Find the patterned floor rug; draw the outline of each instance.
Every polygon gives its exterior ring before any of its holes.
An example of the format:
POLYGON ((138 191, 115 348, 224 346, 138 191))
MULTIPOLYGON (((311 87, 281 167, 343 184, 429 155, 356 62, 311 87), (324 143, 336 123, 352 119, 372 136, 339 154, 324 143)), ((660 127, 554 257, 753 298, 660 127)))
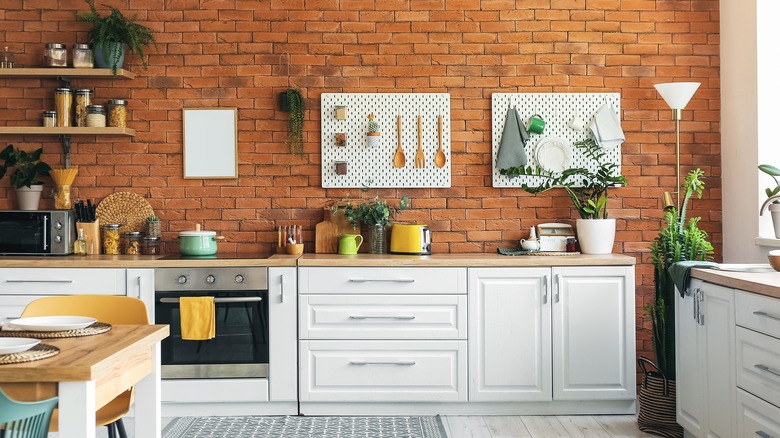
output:
POLYGON ((164 428, 162 438, 324 438, 448 438, 440 416, 386 417, 379 416, 365 417, 348 417, 286 416, 282 417, 266 416, 240 416, 236 417, 180 417, 173 420, 164 428))

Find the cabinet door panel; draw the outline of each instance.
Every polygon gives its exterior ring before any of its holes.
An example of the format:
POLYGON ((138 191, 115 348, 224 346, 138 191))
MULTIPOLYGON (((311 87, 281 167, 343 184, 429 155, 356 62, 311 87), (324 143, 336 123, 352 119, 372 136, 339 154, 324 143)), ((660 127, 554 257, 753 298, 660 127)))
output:
POLYGON ((706 386, 707 395, 705 401, 706 405, 707 437, 729 438, 734 436, 735 428, 734 416, 736 403, 735 398, 735 335, 734 290, 725 287, 709 284, 705 284, 702 290, 704 294, 702 303, 703 323, 702 328, 705 332, 704 353, 704 365, 699 369, 706 369, 706 386))
MULTIPOLYGON (((702 360, 702 353, 699 348, 700 336, 694 313, 694 296, 688 291, 684 298, 675 292, 675 338, 676 376, 677 386, 676 390, 677 402, 677 423, 695 436, 702 436, 704 408, 703 403, 704 377, 701 366, 702 360)), ((690 284, 689 291, 700 289, 702 284, 701 280, 693 279, 690 284)))
POLYGON ((475 401, 551 401, 550 325, 549 268, 485 268, 481 269, 469 269, 469 320, 470 400, 475 401))
POLYGON ((559 400, 614 399, 633 399, 636 393, 635 374, 634 280, 633 267, 567 267, 553 269, 554 286, 553 311, 553 398, 559 400))

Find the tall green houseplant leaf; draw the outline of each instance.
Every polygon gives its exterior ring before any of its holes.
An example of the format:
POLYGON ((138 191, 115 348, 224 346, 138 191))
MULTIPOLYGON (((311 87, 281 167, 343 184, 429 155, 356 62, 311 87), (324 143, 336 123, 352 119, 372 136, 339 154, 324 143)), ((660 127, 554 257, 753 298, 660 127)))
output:
POLYGON ((703 261, 712 259, 713 249, 706 232, 698 228, 700 217, 691 218, 686 224, 686 214, 688 202, 694 194, 700 199, 704 188, 703 173, 699 168, 690 172, 686 177, 682 189, 685 195, 679 212, 675 207, 665 213, 664 220, 666 225, 660 229, 658 235, 650 247, 654 267, 655 289, 654 302, 648 304, 644 307, 652 322, 653 342, 657 365, 667 378, 674 380, 676 376, 675 364, 674 299, 675 287, 668 270, 673 263, 686 260, 703 261))

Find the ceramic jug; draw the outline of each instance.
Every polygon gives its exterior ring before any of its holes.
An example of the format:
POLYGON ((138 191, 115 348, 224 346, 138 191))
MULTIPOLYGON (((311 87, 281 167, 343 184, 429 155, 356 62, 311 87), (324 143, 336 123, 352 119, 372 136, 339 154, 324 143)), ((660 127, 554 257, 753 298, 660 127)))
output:
POLYGON ((342 255, 357 254, 358 250, 361 245, 363 241, 363 237, 359 234, 344 234, 339 237, 338 253, 342 255))

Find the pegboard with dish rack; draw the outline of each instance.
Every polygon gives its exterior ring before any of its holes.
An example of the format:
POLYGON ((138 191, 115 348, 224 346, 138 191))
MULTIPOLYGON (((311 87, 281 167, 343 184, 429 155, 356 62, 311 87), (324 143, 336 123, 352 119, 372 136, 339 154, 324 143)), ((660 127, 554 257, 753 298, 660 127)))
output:
MULTIPOLYGON (((527 127, 530 118, 537 113, 545 122, 544 131, 540 134, 529 133, 531 138, 525 143, 524 150, 528 161, 527 165, 540 165, 541 167, 558 171, 568 168, 581 167, 596 170, 597 166, 576 147, 574 143, 591 137, 590 126, 597 111, 602 105, 609 104, 619 122, 620 118, 620 93, 492 93, 492 187, 521 187, 523 183, 536 184, 541 180, 537 178, 524 176, 512 178, 500 174, 496 162, 508 109, 513 107, 517 110, 520 121, 527 127), (580 123, 572 123, 572 119, 578 119, 580 123), (548 158, 548 163, 544 163, 544 158, 548 158), (547 152, 547 156, 538 156, 547 152)), ((619 172, 621 161, 621 145, 606 149, 606 159, 617 164, 619 172)))
POLYGON ((323 93, 321 97, 321 114, 322 188, 357 188, 369 185, 375 188, 414 187, 451 187, 450 97, 449 93, 323 93), (401 119, 401 144, 404 156, 403 166, 397 168, 398 161, 394 161, 398 144, 398 119, 399 115, 401 119), (380 135, 378 140, 369 138, 368 134, 369 114, 374 114, 373 121, 377 123, 380 135), (416 161, 419 131, 425 166, 419 168, 420 160, 416 161), (439 146, 439 118, 441 118, 441 148, 444 159, 437 164, 436 157, 439 146), (422 119, 418 130, 418 117, 422 119))

